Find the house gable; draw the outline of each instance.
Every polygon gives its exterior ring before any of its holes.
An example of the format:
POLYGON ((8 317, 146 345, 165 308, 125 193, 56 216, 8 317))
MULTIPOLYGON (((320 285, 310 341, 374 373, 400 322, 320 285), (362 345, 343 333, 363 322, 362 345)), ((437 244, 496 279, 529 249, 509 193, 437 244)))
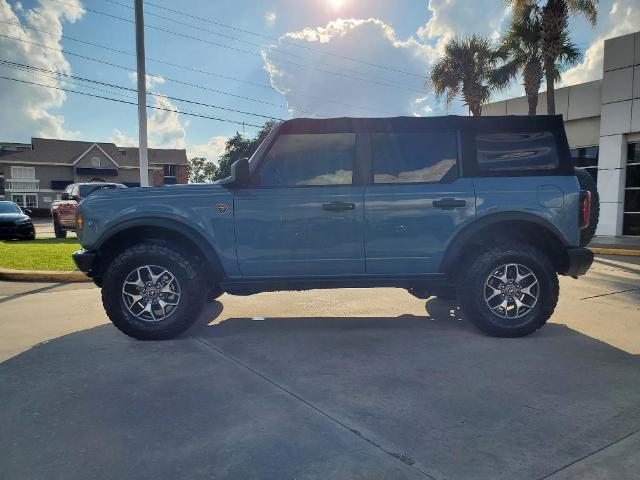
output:
POLYGON ((95 143, 89 147, 89 148, 76 158, 77 159, 73 162, 73 166, 81 168, 108 168, 112 169, 114 166, 118 169, 119 165, 99 144, 95 143), (94 165, 91 160, 98 157, 101 161, 99 166, 94 165))

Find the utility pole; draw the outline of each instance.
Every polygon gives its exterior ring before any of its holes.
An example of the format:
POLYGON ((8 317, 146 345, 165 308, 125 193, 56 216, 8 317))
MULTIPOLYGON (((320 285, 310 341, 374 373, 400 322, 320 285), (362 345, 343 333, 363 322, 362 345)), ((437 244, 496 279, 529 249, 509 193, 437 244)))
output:
POLYGON ((145 58, 144 33, 143 0, 135 0, 135 17, 136 39, 137 73, 138 107, 139 137, 139 161, 140 183, 140 187, 149 187, 148 153, 147 146, 147 123, 146 100, 146 77, 145 58))

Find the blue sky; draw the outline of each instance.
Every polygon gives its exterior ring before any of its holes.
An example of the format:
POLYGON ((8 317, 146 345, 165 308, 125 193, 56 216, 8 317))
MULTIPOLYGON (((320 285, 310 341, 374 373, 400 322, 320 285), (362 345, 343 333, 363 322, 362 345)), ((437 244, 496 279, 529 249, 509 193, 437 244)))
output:
MULTIPOLYGON (((353 116, 466 114, 464 106, 458 101, 448 108, 435 100, 423 80, 447 40, 455 35, 481 33, 497 39, 509 22, 509 11, 501 0, 249 0, 184 1, 153 0, 146 5, 147 72, 159 76, 149 80, 150 91, 250 113, 281 118, 296 116, 353 116), (164 10, 158 6, 178 9, 191 17, 164 10), (189 87, 172 80, 195 84, 204 88, 189 87), (230 24, 238 29, 225 28, 212 22, 230 24), (183 69, 152 60, 184 65, 183 69)), ((135 49, 134 24, 90 11, 95 10, 133 21, 133 0, 117 0, 123 7, 105 0, 0 0, 0 34, 23 39, 23 43, 0 36, 0 55, 2 59, 133 88, 136 82, 131 72, 71 55, 76 53, 135 70, 135 57, 73 41, 69 37, 132 53, 135 49), (24 42, 36 42, 51 47, 46 49, 24 42)), ((0 122, 3 141, 27 141, 34 136, 117 142, 122 145, 137 144, 136 107, 0 79, 0 122)), ((564 82, 569 85, 601 77, 602 40, 637 30, 640 23, 640 0, 601 0, 598 26, 592 29, 584 19, 572 18, 573 38, 585 53, 584 62, 565 73, 564 82)), ((149 110, 150 146, 187 149, 189 156, 202 155, 215 160, 226 138, 243 127, 234 124, 186 116, 177 113, 149 110)), ((81 86, 81 82, 0 66, 1 75, 135 102, 135 93, 100 86, 81 86)), ((164 108, 185 110, 246 123, 263 124, 264 118, 185 103, 160 97, 150 97, 148 101, 164 108)), ((508 91, 498 94, 496 98, 522 94, 522 88, 516 81, 508 91)), ((256 128, 246 127, 248 135, 256 128)))

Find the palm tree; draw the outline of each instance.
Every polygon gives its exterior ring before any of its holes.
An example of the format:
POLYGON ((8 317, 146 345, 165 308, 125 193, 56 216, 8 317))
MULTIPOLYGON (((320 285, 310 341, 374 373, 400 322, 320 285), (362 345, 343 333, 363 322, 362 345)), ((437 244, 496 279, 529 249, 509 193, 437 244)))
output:
MULTIPOLYGON (((538 96, 545 71, 544 64, 544 52, 542 34, 542 21, 540 9, 534 3, 524 2, 516 7, 509 30, 503 38, 501 46, 509 60, 506 67, 512 74, 522 70, 523 82, 528 102, 528 115, 535 115, 537 111, 538 96)), ((557 60, 554 64, 554 72, 553 77, 556 82, 560 80, 560 67, 565 68, 578 62, 582 57, 581 52, 570 40, 567 35, 563 35, 560 53, 557 60)))
POLYGON ((493 47, 487 38, 477 35, 464 38, 454 38, 448 41, 444 49, 444 55, 433 67, 426 82, 431 84, 437 97, 444 97, 448 106, 456 96, 461 95, 473 116, 481 115, 482 105, 488 101, 494 91, 504 88, 508 85, 510 74, 501 68, 504 57, 502 51, 493 47))
POLYGON ((547 114, 555 114, 555 93, 554 86, 556 79, 556 64, 561 55, 563 45, 569 40, 568 21, 569 13, 583 14, 593 26, 597 21, 597 8, 598 0, 506 0, 508 4, 513 5, 516 12, 527 5, 534 5, 541 13, 541 33, 543 52, 543 64, 547 87, 547 114))

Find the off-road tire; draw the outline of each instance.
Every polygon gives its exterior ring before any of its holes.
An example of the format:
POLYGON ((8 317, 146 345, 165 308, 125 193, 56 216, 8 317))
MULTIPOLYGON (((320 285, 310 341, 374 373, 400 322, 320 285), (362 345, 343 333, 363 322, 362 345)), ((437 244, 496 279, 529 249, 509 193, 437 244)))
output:
POLYGON ((551 316, 557 304, 559 293, 558 277, 555 269, 544 253, 525 243, 509 242, 495 247, 470 259, 470 263, 463 273, 458 277, 457 286, 459 303, 466 318, 478 328, 486 334, 497 337, 521 337, 532 333, 543 326, 551 316), (497 315, 486 305, 484 296, 485 282, 493 270, 507 263, 518 263, 532 270, 539 282, 539 292, 537 302, 533 308, 518 319, 504 319, 497 315))
POLYGON ((152 242, 145 242, 133 246, 118 254, 109 264, 102 279, 102 302, 108 317, 118 329, 127 335, 140 340, 161 340, 174 338, 185 331, 197 320, 203 309, 206 298, 207 289, 203 288, 203 280, 193 259, 179 249, 152 242), (155 265, 166 268, 178 279, 181 293, 180 302, 173 313, 165 319, 155 322, 145 321, 130 313, 123 300, 122 289, 124 281, 133 270, 143 265, 155 265))
POLYGON ((61 228, 61 227, 56 219, 54 217, 53 223, 55 238, 62 239, 62 238, 66 238, 67 234, 67 232, 61 228))
POLYGON ((599 196, 596 183, 591 174, 584 170, 576 169, 576 176, 580 185, 580 190, 587 190, 591 192, 590 222, 588 227, 580 231, 580 246, 586 246, 592 239, 594 235, 599 221, 600 205, 599 196))

